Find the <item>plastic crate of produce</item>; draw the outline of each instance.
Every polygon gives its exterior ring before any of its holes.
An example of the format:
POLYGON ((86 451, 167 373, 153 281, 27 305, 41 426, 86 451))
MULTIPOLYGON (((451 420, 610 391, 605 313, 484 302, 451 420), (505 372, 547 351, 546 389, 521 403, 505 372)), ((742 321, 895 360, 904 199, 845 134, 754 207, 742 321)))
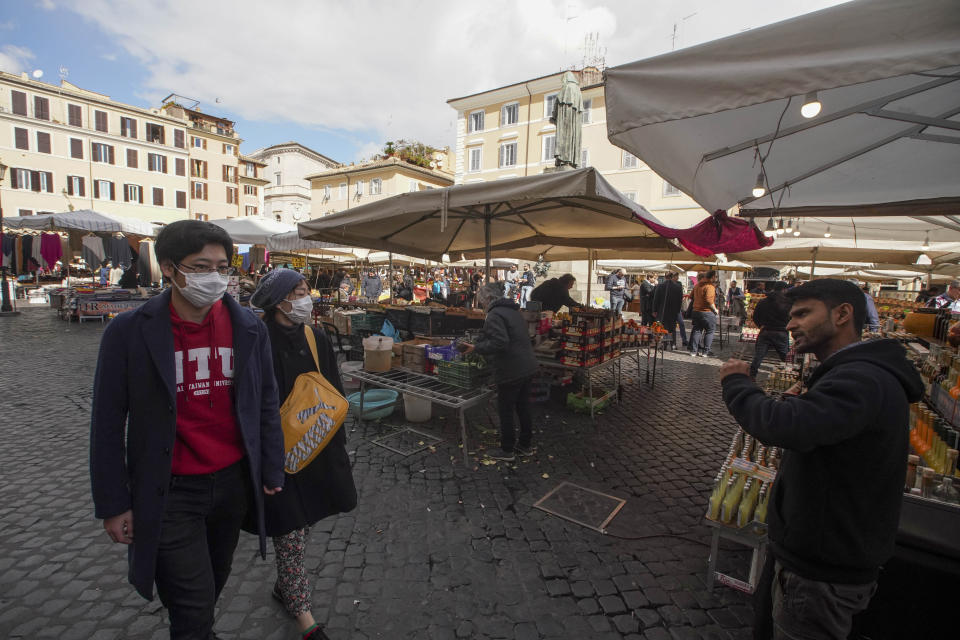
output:
POLYGON ((450 361, 455 359, 460 355, 454 344, 449 345, 439 346, 433 346, 427 345, 425 348, 425 354, 428 359, 437 361, 441 360, 446 361, 450 361))
POLYGON ((484 366, 474 361, 469 362, 458 360, 441 360, 435 362, 439 380, 444 383, 463 388, 471 389, 486 384, 492 378, 492 368, 484 366))
POLYGON ((584 392, 578 393, 568 393, 567 398, 567 406, 576 412, 590 412, 592 406, 594 412, 599 411, 607 407, 616 395, 616 390, 607 391, 596 387, 593 391, 593 399, 585 397, 584 392))

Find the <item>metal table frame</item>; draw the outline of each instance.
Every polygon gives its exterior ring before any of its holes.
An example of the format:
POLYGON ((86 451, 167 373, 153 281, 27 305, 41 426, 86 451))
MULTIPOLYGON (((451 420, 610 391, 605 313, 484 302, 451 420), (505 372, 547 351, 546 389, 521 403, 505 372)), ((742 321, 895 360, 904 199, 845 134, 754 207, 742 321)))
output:
MULTIPOLYGON (((625 351, 621 348, 621 354, 604 362, 588 367, 582 367, 563 364, 562 362, 554 360, 548 360, 537 358, 537 362, 542 366, 548 368, 554 368, 567 370, 575 373, 582 372, 586 374, 588 391, 588 394, 592 401, 592 375, 594 372, 609 368, 615 365, 615 377, 618 405, 620 401, 620 395, 619 390, 622 384, 622 361, 625 356, 630 355, 633 351, 625 351)), ((590 416, 591 422, 596 428, 596 423, 593 404, 591 401, 590 406, 590 416)), ((639 352, 636 352, 637 369, 639 374, 639 352)))
POLYGON ((713 528, 706 580, 707 591, 712 591, 715 581, 744 593, 751 594, 756 590, 766 558, 768 540, 765 531, 765 526, 759 532, 752 523, 741 529, 724 525, 705 518, 704 523, 713 528), (719 543, 722 538, 753 549, 748 580, 743 581, 717 571, 717 559, 719 551, 719 543))
POLYGON ((464 464, 469 467, 468 445, 465 412, 469 408, 487 401, 493 395, 493 390, 487 387, 479 387, 472 389, 461 388, 440 381, 437 377, 404 369, 392 369, 386 372, 371 372, 360 369, 350 373, 350 377, 360 380, 360 403, 358 423, 362 424, 364 412, 364 396, 367 385, 388 389, 412 395, 457 410, 459 414, 464 464))

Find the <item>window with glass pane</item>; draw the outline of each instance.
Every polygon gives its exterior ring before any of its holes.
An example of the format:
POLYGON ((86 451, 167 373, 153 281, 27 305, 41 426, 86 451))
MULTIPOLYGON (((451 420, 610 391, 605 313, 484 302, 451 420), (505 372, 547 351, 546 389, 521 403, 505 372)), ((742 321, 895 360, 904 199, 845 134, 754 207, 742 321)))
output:
POLYGON ((588 167, 590 166, 590 162, 589 149, 583 148, 581 151, 581 161, 580 168, 588 167))
POLYGON ((501 110, 501 126, 508 126, 517 124, 519 120, 518 114, 519 114, 519 103, 514 103, 512 104, 504 105, 501 110))
POLYGON ((628 152, 624 151, 622 154, 622 168, 636 168, 638 164, 637 159, 635 156, 628 152))
POLYGON ((680 189, 665 181, 663 183, 663 196, 677 196, 681 195, 680 189))
POLYGON ((347 199, 347 183, 340 183, 338 187, 338 199, 347 199))
POLYGON ((545 96, 544 107, 544 118, 548 119, 552 117, 558 94, 555 93, 545 96))
POLYGON ((632 191, 627 191, 629 192, 623 192, 626 197, 626 198, 634 202, 636 202, 637 196, 636 192, 632 191))
POLYGON ((484 111, 477 111, 471 113, 469 117, 469 133, 484 131, 484 111))
POLYGON ((588 124, 592 122, 592 99, 584 99, 582 105, 582 124, 588 124))
POLYGON ((500 146, 499 161, 499 166, 500 168, 516 166, 517 160, 517 142, 512 142, 510 143, 505 143, 500 146))
POLYGON ((544 136, 542 145, 543 147, 543 154, 542 158, 543 162, 548 162, 554 160, 556 144, 556 135, 550 135, 548 136, 544 136))
POLYGON ((325 200, 329 200, 332 196, 332 187, 329 185, 325 185, 324 188, 324 198, 325 200))
POLYGON ((125 196, 124 200, 130 202, 142 202, 141 192, 141 188, 139 185, 129 184, 125 184, 125 196))
POLYGON ((370 195, 380 195, 382 191, 382 179, 378 178, 370 180, 370 184, 369 191, 370 195))
POLYGON ((482 168, 482 147, 474 147, 469 149, 469 165, 468 172, 479 172, 482 168))

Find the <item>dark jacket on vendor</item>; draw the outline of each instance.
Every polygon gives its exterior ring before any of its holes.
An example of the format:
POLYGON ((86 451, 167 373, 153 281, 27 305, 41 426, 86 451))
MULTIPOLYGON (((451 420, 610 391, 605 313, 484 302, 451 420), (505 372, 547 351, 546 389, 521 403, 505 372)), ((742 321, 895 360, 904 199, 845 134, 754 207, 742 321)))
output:
POLYGON ((652 296, 652 312, 656 314, 656 320, 667 326, 672 326, 676 324, 677 317, 681 309, 683 297, 683 290, 681 285, 673 280, 667 279, 655 287, 652 296))
MULTIPOLYGON (((264 498, 267 536, 280 536, 311 525, 326 517, 353 510, 357 503, 357 495, 346 447, 346 431, 342 426, 325 447, 306 467, 295 474, 285 474, 284 488, 282 492, 264 498)), ((277 383, 281 405, 289 395, 299 374, 317 371, 304 331, 304 326, 286 327, 272 320, 273 313, 266 322, 273 351, 273 370, 277 383)), ((321 373, 341 394, 345 395, 336 358, 330 341, 323 332, 310 326, 316 341, 321 373)), ((248 531, 252 522, 244 524, 248 531)))
MULTIPOLYGON (((120 314, 104 330, 94 385, 90 443, 90 466, 95 516, 104 520, 132 509, 136 530, 135 542, 128 547, 129 580, 144 598, 152 598, 161 526, 167 492, 171 479, 178 440, 177 366, 175 360, 175 338, 171 318, 171 294, 169 289, 135 310, 120 314)), ((283 443, 270 343, 265 325, 249 310, 240 307, 229 294, 218 303, 226 306, 232 327, 233 409, 238 430, 237 443, 248 460, 252 486, 283 486, 283 443)), ((263 503, 264 493, 258 490, 253 492, 253 530, 259 533, 261 556, 266 553, 263 503)))
POLYGON ((832 583, 865 584, 877 579, 880 565, 893 554, 906 471, 909 405, 922 397, 923 384, 914 367, 906 360, 902 346, 896 340, 878 340, 853 344, 834 353, 813 372, 807 393, 778 400, 767 396, 747 375, 730 375, 723 380, 723 397, 730 411, 744 429, 766 445, 783 447, 784 453, 768 511, 769 535, 774 555, 784 567, 808 579, 832 583))
POLYGON ((365 297, 377 300, 382 292, 383 290, 383 284, 379 276, 365 276, 362 281, 362 290, 365 297))
POLYGON ((475 352, 490 360, 495 368, 495 382, 499 384, 513 380, 528 377, 534 374, 538 367, 531 343, 526 321, 520 312, 517 304, 506 298, 501 298, 493 302, 488 309, 481 339, 475 343, 475 352))
POLYGON ((543 310, 548 310, 556 313, 561 307, 566 306, 570 308, 578 307, 582 304, 570 297, 566 286, 561 282, 559 278, 552 278, 547 280, 535 288, 531 293, 530 300, 541 302, 543 310))
POLYGON ((781 332, 787 332, 786 327, 789 321, 791 304, 780 292, 774 292, 757 304, 752 316, 754 322, 762 331, 781 332))

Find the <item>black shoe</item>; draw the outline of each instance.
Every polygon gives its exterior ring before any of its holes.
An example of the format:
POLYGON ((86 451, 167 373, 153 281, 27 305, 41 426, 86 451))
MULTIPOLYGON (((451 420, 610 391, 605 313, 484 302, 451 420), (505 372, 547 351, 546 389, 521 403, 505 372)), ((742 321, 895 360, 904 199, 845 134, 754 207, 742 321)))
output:
POLYGON ((324 632, 322 627, 318 624, 317 624, 308 632, 303 633, 301 636, 302 640, 330 640, 329 636, 324 632))
POLYGON ((715 353, 711 351, 709 351, 704 355, 707 357, 717 357, 715 353))
POLYGON ((518 445, 516 448, 516 453, 523 457, 528 457, 534 455, 537 451, 537 447, 532 445, 522 446, 524 445, 518 445))
POLYGON ((512 462, 517 458, 513 451, 508 452, 501 449, 491 449, 486 452, 485 456, 490 459, 503 461, 506 462, 512 462))

